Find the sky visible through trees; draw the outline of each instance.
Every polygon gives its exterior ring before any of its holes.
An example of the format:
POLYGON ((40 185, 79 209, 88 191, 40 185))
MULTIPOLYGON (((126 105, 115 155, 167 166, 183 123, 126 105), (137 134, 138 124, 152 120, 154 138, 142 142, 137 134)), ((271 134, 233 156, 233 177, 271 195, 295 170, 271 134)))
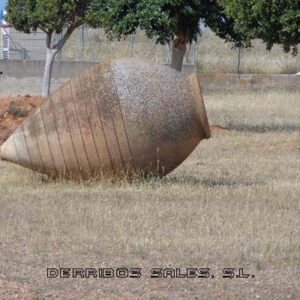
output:
POLYGON ((6 0, 0 0, 0 10, 3 10, 4 9, 6 4, 6 0))

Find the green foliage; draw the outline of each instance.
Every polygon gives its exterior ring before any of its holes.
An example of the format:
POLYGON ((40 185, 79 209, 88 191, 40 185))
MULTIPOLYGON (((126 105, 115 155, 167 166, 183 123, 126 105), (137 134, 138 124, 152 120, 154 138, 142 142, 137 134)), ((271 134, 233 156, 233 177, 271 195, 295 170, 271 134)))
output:
POLYGON ((62 32, 65 28, 72 27, 76 28, 84 23, 89 22, 94 23, 101 21, 97 19, 97 15, 94 8, 100 9, 101 1, 91 0, 92 1, 84 0, 9 0, 7 7, 7 19, 17 30, 29 33, 32 31, 36 31, 38 28, 48 33, 54 32, 58 34, 62 32))
POLYGON ((227 14, 235 19, 235 27, 236 31, 246 33, 248 41, 255 38, 262 39, 266 44, 267 49, 270 50, 274 44, 281 44, 285 52, 293 51, 293 55, 297 53, 297 46, 300 42, 300 0, 269 0, 271 1, 259 0, 246 1, 242 0, 220 0, 224 6, 227 14))
POLYGON ((138 26, 145 31, 148 37, 157 39, 157 42, 163 44, 168 42, 176 36, 183 36, 187 43, 197 39, 197 34, 201 34, 201 29, 199 25, 199 19, 206 26, 208 26, 220 37, 228 41, 232 42, 237 46, 241 46, 244 39, 243 34, 237 34, 234 29, 234 22, 232 18, 228 18, 222 6, 215 0, 194 0, 190 1, 182 0, 109 0, 106 7, 102 12, 105 16, 104 21, 104 26, 109 34, 120 38, 124 35, 133 34, 138 26))
POLYGON ((93 26, 100 26, 101 20, 98 16, 98 11, 101 10, 101 6, 104 1, 98 0, 9 0, 7 7, 7 21, 11 24, 18 30, 26 33, 30 33, 39 29, 46 33, 46 41, 47 53, 44 74, 42 93, 43 96, 48 96, 50 93, 50 87, 53 62, 56 55, 62 48, 73 32, 77 27, 85 23, 89 23, 93 26), (63 33, 62 37, 56 42, 53 41, 54 33, 58 34, 63 33))

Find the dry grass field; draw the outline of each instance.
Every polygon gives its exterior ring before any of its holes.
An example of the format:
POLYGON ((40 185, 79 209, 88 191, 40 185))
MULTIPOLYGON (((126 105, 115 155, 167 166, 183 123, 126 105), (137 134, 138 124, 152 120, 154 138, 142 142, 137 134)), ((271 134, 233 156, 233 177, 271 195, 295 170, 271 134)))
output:
POLYGON ((0 299, 299 299, 300 291, 300 115, 299 92, 287 91, 239 92, 206 92, 205 99, 210 123, 214 125, 212 138, 201 143, 190 157, 176 170, 161 180, 153 178, 131 183, 124 181, 116 183, 91 181, 78 184, 70 182, 54 182, 23 168, 0 161, 0 299), (47 267, 92 268, 119 267, 142 268, 142 278, 88 279, 47 279, 46 273, 47 267), (172 279, 150 279, 150 269, 155 267, 189 268, 209 267, 216 278, 172 279), (222 279, 222 268, 236 268, 243 267, 245 272, 256 276, 249 278, 222 279))

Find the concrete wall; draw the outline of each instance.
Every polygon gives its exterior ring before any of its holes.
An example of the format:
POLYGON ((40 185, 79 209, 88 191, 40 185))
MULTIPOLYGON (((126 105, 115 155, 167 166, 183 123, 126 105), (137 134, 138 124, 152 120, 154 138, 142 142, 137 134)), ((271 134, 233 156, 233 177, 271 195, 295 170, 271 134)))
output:
MULTIPOLYGON (((0 69, 3 73, 3 76, 8 77, 18 78, 35 77, 40 78, 43 74, 45 62, 44 61, 34 60, 23 61, 19 60, 0 60, 0 69)), ((77 73, 86 68, 94 64, 93 62, 55 62, 53 69, 52 78, 57 79, 74 77, 77 73)))
MULTIPOLYGON (((2 71, 4 76, 9 77, 19 78, 32 77, 42 77, 43 73, 45 61, 33 60, 24 61, 18 60, 0 60, 0 71, 2 71)), ((56 79, 67 78, 71 78, 75 76, 82 70, 83 70, 98 62, 73 62, 62 61, 54 63, 52 78, 56 79)), ((196 71, 196 65, 184 65, 183 70, 184 74, 190 74, 196 71)))
MULTIPOLYGON (((204 91, 209 90, 221 90, 262 89, 270 88, 271 89, 295 89, 300 91, 300 75, 270 74, 245 74, 241 75, 233 74, 207 73, 199 73, 199 77, 201 86, 204 91)), ((27 94, 36 95, 40 94, 42 83, 42 78, 44 66, 44 61, 38 61, 0 60, 0 96, 6 96, 23 95, 27 94)), ((89 67, 95 63, 89 62, 55 62, 51 85, 52 91, 66 80, 75 76, 82 70, 89 67)), ((183 72, 189 74, 196 71, 196 67, 192 65, 185 65, 183 72)))
MULTIPOLYGON (((30 94, 31 95, 39 95, 41 92, 43 72, 44 70, 44 61, 38 61, 4 60, 0 60, 0 96, 10 96, 30 94)), ((62 84, 65 81, 77 75, 80 71, 89 67, 96 62, 55 62, 52 75, 51 88, 52 91, 62 84)), ((183 73, 188 74, 196 72, 196 65, 184 65, 183 73)))

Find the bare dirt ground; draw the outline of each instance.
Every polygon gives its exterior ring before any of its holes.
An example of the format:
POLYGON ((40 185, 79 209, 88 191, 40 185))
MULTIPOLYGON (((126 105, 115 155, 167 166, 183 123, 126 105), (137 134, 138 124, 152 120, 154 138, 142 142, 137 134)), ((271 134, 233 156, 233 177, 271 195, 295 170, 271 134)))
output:
POLYGON ((290 91, 248 92, 219 93, 209 92, 204 96, 213 133, 212 139, 202 142, 188 159, 176 170, 161 180, 152 178, 131 183, 124 181, 116 183, 92 181, 76 184, 72 182, 56 182, 18 166, 0 161, 0 299, 232 299, 299 299, 300 287, 300 118, 299 93, 290 91), (137 267, 142 268, 142 279, 78 279, 47 279, 48 267, 87 268, 123 267, 132 268, 137 267), (194 268, 209 267, 216 278, 172 279, 150 279, 150 269, 155 267, 194 268), (226 279, 222 277, 222 270, 229 267, 236 268, 243 267, 245 272, 256 277, 226 279))
POLYGON ((43 98, 39 96, 35 96, 25 95, 27 96, 5 97, 1 97, 0 100, 0 146, 7 138, 21 122, 32 113, 33 113, 38 106, 43 102, 43 98))

